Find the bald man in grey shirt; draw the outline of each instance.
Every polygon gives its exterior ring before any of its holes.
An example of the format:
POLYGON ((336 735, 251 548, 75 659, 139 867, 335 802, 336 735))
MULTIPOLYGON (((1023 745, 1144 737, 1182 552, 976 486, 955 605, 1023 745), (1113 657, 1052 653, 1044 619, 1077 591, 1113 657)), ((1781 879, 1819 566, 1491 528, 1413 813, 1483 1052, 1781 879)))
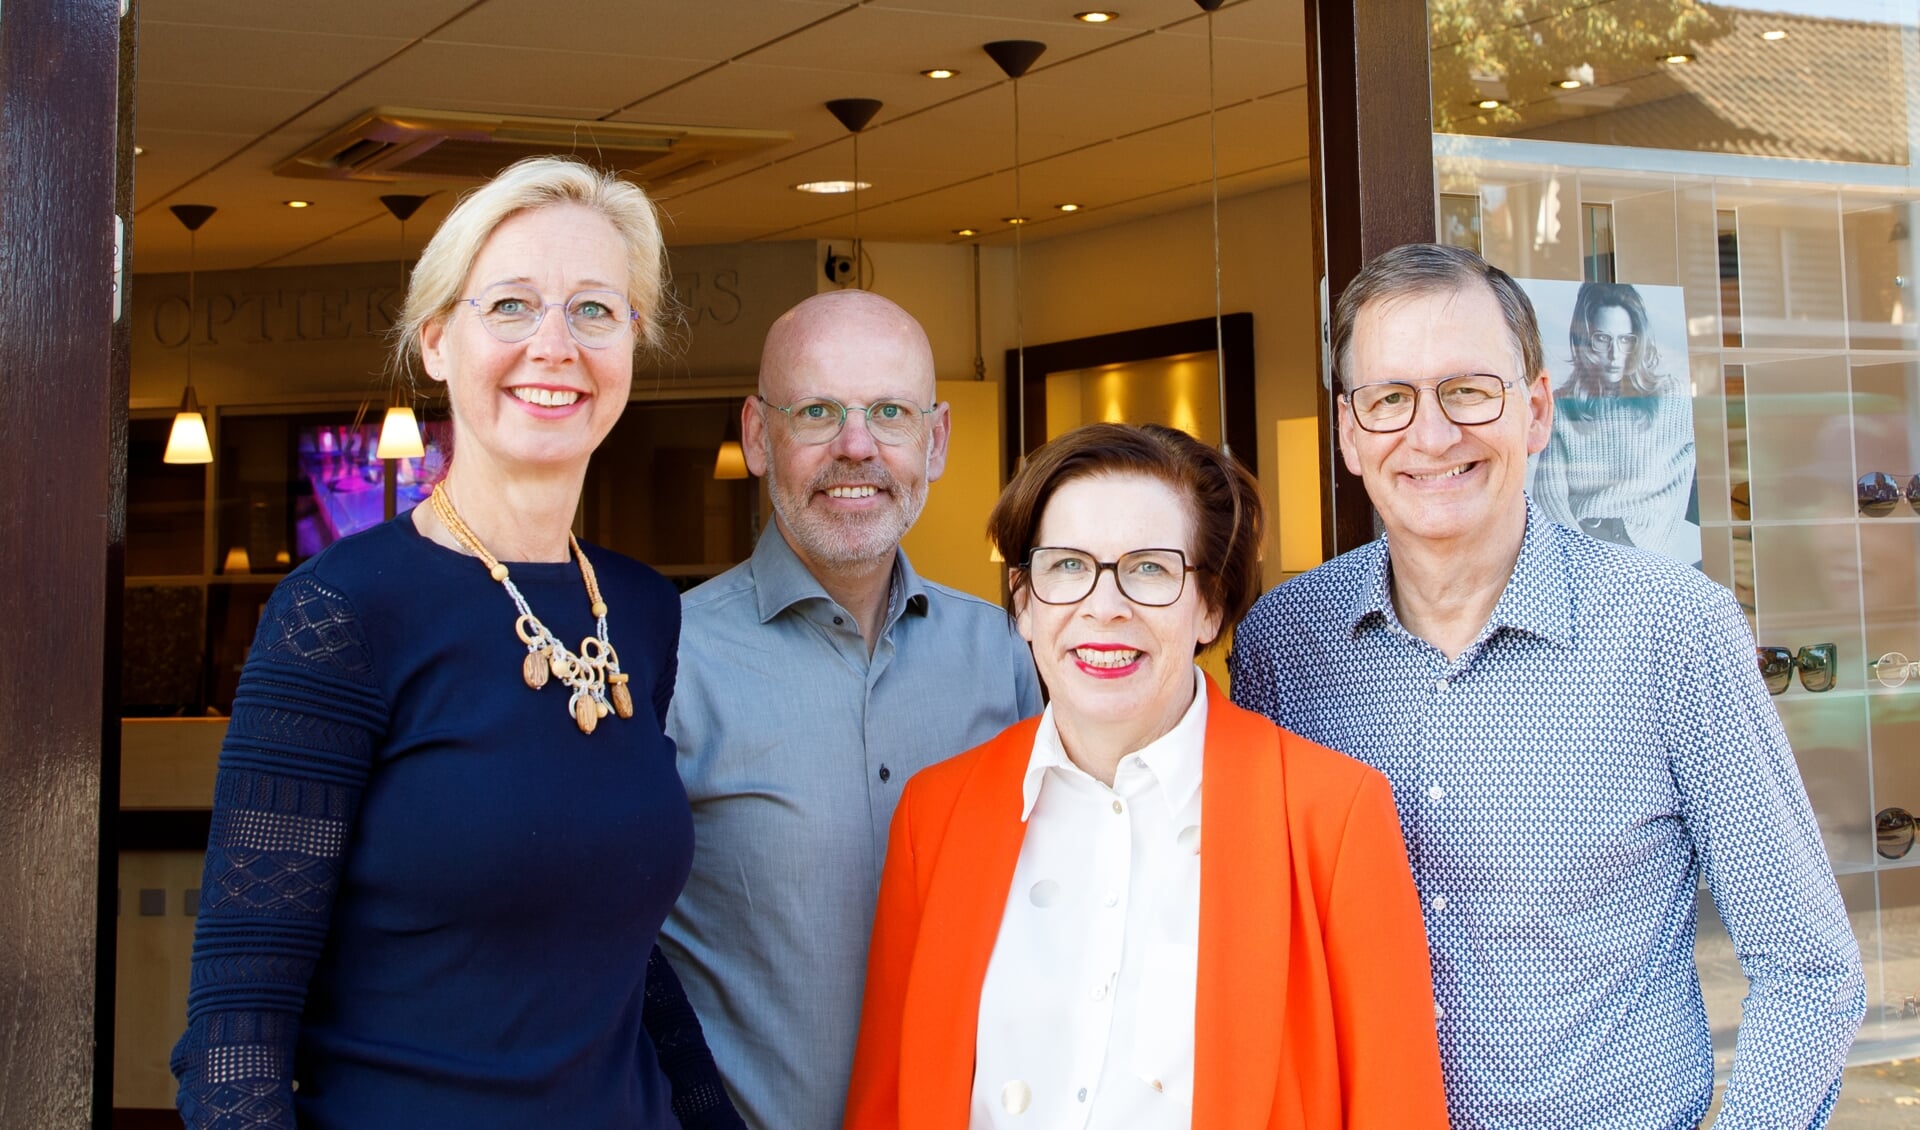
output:
POLYGON ((1043 705, 1029 650, 998 606, 918 577, 899 546, 944 467, 950 421, 936 394, 932 354, 920 325, 900 307, 869 292, 849 289, 810 297, 775 322, 764 346, 758 394, 742 405, 743 442, 750 471, 767 478, 776 516, 748 561, 685 595, 676 692, 667 722, 696 821, 693 873, 660 938, 698 1012, 726 1083, 749 1124, 767 1130, 832 1130, 840 1125, 860 1012, 869 932, 893 807, 912 772, 977 745, 1043 705))

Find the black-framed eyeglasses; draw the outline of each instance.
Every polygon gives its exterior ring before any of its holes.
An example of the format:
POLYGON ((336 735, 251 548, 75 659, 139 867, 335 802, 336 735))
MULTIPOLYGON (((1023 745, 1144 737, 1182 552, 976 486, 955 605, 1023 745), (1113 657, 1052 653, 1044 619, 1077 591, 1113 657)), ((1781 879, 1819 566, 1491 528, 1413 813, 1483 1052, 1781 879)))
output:
POLYGON ((1892 514, 1903 497, 1912 511, 1920 514, 1920 474, 1909 478, 1903 486, 1897 477, 1883 472, 1871 471, 1859 477, 1856 487, 1859 512, 1863 515, 1876 518, 1892 514))
POLYGON ((1826 692, 1835 687, 1837 664, 1837 645, 1832 642, 1802 646, 1797 653, 1787 647, 1759 646, 1755 648, 1760 672, 1770 695, 1779 695, 1787 691, 1794 671, 1798 668, 1802 685, 1809 692, 1826 692))
POLYGON ((640 316, 623 295, 613 291, 593 289, 576 292, 562 303, 548 304, 537 289, 525 283, 509 282, 488 286, 479 296, 459 299, 458 303, 473 307, 483 327, 500 342, 517 343, 531 338, 538 330, 550 308, 562 308, 569 333, 582 346, 598 349, 612 345, 640 316))
POLYGON ((877 444, 894 445, 916 442, 925 434, 927 424, 944 406, 937 402, 925 409, 907 400, 887 399, 874 401, 865 406, 847 405, 828 397, 810 397, 782 406, 756 395, 760 403, 785 415, 789 423, 789 430, 795 441, 804 445, 821 445, 831 442, 840 434, 850 413, 857 412, 864 414, 868 431, 877 444))
POLYGON ((1913 847, 1916 835, 1916 818, 1905 809, 1897 807, 1890 807, 1876 812, 1875 823, 1876 852, 1883 858, 1893 860, 1905 857, 1913 847))
POLYGON ((1112 562, 1101 562, 1086 551, 1062 547, 1037 547, 1031 550, 1023 567, 1027 586, 1034 598, 1046 604, 1065 605, 1077 603, 1092 594, 1101 572, 1111 570, 1121 594, 1138 605, 1161 608, 1176 603, 1183 593, 1186 575, 1198 569, 1188 564, 1183 551, 1169 548, 1147 548, 1128 552, 1112 562))
POLYGON ((1518 379, 1508 380, 1493 374, 1468 373, 1451 376, 1430 384, 1388 381, 1358 385, 1342 394, 1360 427, 1368 432, 1389 433, 1406 429, 1415 418, 1421 391, 1431 391, 1443 415, 1455 425, 1472 426, 1491 423, 1501 418, 1508 389, 1524 382, 1518 379))

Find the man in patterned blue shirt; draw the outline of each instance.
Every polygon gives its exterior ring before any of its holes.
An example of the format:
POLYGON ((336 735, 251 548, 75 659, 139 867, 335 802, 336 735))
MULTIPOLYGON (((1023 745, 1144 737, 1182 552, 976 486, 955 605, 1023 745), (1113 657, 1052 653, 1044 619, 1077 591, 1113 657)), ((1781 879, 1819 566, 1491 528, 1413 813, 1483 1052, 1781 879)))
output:
POLYGON ((1266 594, 1239 627, 1232 664, 1233 699, 1290 729, 1370 763, 1390 777, 1426 916, 1450 1115, 1457 1127, 1693 1127, 1711 1103, 1715 1062, 1693 955, 1697 883, 1704 877, 1750 982, 1719 1128, 1822 1126, 1833 1109, 1847 1052, 1866 1006, 1859 952, 1786 737, 1757 671, 1750 631, 1732 595, 1693 569, 1545 522, 1524 495, 1527 456, 1546 445, 1553 408, 1535 316, 1525 295, 1507 274, 1459 248, 1410 244, 1375 259, 1342 295, 1333 324, 1342 459, 1364 481, 1386 535, 1266 594))

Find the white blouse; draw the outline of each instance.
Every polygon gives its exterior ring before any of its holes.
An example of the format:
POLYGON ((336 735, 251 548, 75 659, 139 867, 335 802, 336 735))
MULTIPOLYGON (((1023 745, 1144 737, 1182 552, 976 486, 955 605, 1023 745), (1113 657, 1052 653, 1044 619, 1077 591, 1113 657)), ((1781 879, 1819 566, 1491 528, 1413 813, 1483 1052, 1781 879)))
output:
POLYGON ((1200 791, 1206 714, 1205 683, 1196 667, 1194 701, 1171 732, 1121 761, 1110 789, 1073 765, 1064 753, 1050 705, 1041 721, 1023 787, 1026 830, 995 947, 982 986, 969 1126, 973 1129, 1024 1127, 1094 1130, 1183 1130, 1191 1124, 1199 894, 1200 791))

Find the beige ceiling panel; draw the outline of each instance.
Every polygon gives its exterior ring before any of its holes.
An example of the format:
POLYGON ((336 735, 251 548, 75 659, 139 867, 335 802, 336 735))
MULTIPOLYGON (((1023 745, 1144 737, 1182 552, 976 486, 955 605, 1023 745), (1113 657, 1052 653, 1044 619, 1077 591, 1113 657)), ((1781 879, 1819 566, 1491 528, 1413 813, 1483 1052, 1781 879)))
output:
POLYGON ((204 82, 237 87, 259 87, 325 92, 406 47, 410 40, 394 37, 263 30, 233 27, 198 26, 158 21, 142 22, 139 44, 139 76, 142 82, 204 82))
POLYGON ((153 81, 142 77, 136 85, 136 121, 161 131, 178 129, 253 136, 262 134, 315 100, 311 91, 271 89, 258 87, 244 88, 196 83, 173 83, 153 81))
POLYGON ((392 102, 388 95, 403 95, 409 91, 431 93, 439 104, 432 108, 462 108, 482 102, 548 108, 595 108, 595 116, 611 111, 641 93, 689 76, 700 66, 691 61, 586 52, 564 53, 513 47, 482 46, 427 42, 406 53, 395 63, 343 92, 347 100, 365 102, 367 106, 392 102))
POLYGON ((786 130, 805 143, 847 135, 845 129, 824 107, 826 100, 855 97, 880 99, 884 105, 870 130, 901 114, 930 105, 949 96, 945 84, 913 74, 878 76, 807 67, 773 66, 756 61, 730 64, 623 110, 614 119, 786 130))
MULTIPOLYGON (((1234 39, 1286 44, 1304 48, 1306 31, 1303 0, 1240 0, 1220 9, 1215 16, 1215 35, 1218 40, 1234 39)), ((1193 19, 1169 30, 1171 34, 1206 37, 1205 19, 1193 19)))
POLYGON ((1193 16, 1199 12, 1192 0, 1128 0, 1119 20, 1103 25, 1085 25, 1074 20, 1074 14, 1095 7, 1086 0, 870 0, 869 7, 907 13, 933 13, 1036 25, 1018 30, 1020 38, 1045 39, 1048 25, 1100 33, 1115 37, 1161 26, 1193 16))
POLYGON ((895 10, 869 5, 836 20, 768 46, 753 56, 754 63, 813 68, 831 68, 853 75, 917 75, 920 70, 940 66, 998 74, 998 69, 980 45, 1002 39, 1037 39, 1049 45, 1046 52, 1035 64, 1035 72, 1116 41, 1111 32, 1071 20, 1038 22, 996 17, 895 10))
POLYGON ((329 0, 325 3, 267 2, 260 0, 146 0, 138 14, 144 68, 148 29, 159 23, 195 24, 223 28, 251 28, 290 31, 333 32, 356 30, 414 39, 471 5, 475 0, 351 0, 329 0))
POLYGON ((508 46, 565 51, 590 51, 713 62, 748 53, 760 44, 826 19, 830 28, 835 15, 858 7, 849 0, 729 0, 722 6, 676 0, 646 0, 609 5, 605 0, 546 0, 536 7, 496 0, 459 19, 433 37, 440 42, 508 46))

